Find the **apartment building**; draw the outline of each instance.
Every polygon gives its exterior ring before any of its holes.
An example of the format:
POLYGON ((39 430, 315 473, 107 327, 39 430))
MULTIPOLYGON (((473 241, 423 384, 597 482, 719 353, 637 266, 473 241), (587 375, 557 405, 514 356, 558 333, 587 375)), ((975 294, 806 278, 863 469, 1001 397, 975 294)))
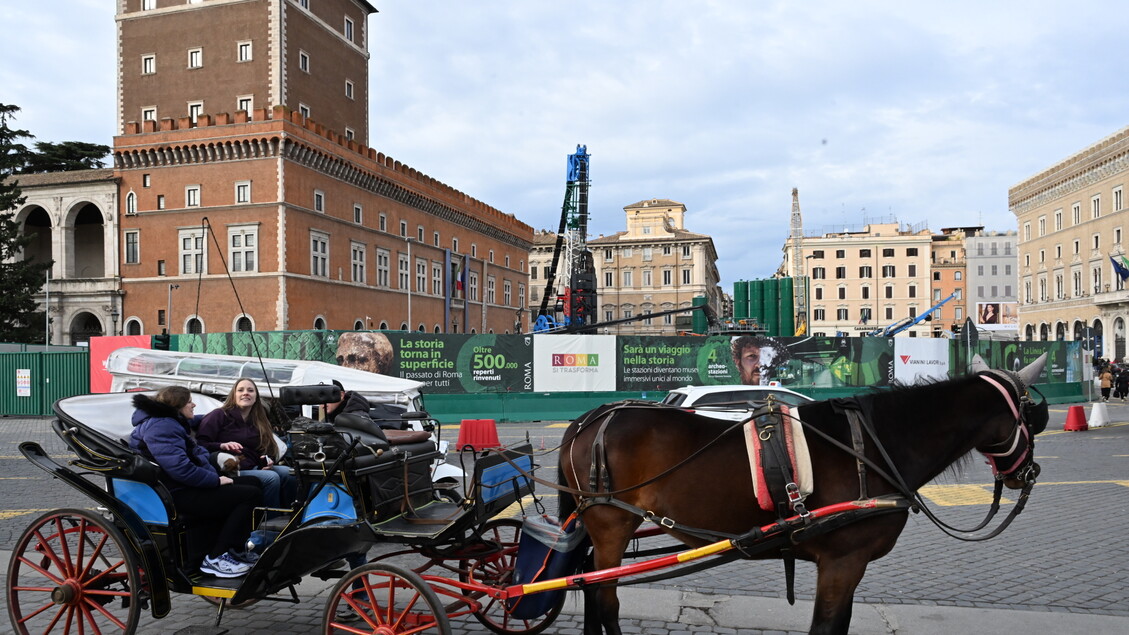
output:
POLYGON ((365 0, 122 0, 118 8, 119 134, 114 140, 114 176, 120 181, 122 322, 126 333, 309 329, 399 329, 432 332, 510 332, 524 299, 532 228, 522 222, 368 146, 368 18, 376 10, 365 0))
POLYGON ((1115 264, 1126 253, 1124 232, 1129 222, 1125 211, 1124 188, 1129 178, 1129 128, 1125 128, 1009 188, 1009 209, 1016 217, 1018 226, 1019 332, 1024 340, 1091 340, 1096 355, 1124 359, 1126 315, 1129 311, 1129 294, 1115 264))
MULTIPOLYGON (((808 302, 810 332, 814 335, 859 334, 912 318, 931 307, 931 280, 932 236, 928 229, 904 229, 895 222, 867 224, 861 231, 845 231, 803 238, 801 250, 804 261, 803 271, 810 277, 810 295, 808 302)), ((923 321, 904 332, 908 337, 929 337, 933 334, 930 324, 923 321)), ((784 247, 783 271, 793 272, 793 259, 797 257, 793 244, 790 240, 784 247)))

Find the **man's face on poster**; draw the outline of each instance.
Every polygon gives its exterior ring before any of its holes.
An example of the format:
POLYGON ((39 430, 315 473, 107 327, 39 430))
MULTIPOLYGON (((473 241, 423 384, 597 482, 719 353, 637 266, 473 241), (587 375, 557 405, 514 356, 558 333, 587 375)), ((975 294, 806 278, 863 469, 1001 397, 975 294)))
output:
POLYGON ((759 385, 761 382, 761 348, 753 345, 747 345, 741 349, 738 361, 738 366, 741 382, 746 385, 759 385))

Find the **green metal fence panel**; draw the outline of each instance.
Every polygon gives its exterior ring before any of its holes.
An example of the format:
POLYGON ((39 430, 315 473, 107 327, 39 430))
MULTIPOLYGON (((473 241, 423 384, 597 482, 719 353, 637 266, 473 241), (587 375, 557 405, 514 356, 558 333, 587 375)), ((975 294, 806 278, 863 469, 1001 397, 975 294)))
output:
POLYGON ((40 414, 53 415, 52 406, 59 399, 76 395, 85 394, 90 391, 90 363, 88 351, 75 352, 43 353, 43 377, 44 411, 40 414))
POLYGON ((37 416, 43 414, 44 393, 42 371, 42 355, 38 353, 0 353, 0 415, 23 416, 37 416))
POLYGON ((640 393, 636 391, 615 391, 613 392, 578 393, 509 393, 449 395, 427 394, 425 400, 428 412, 442 423, 458 423, 464 419, 493 419, 498 422, 537 421, 569 421, 591 409, 604 404, 625 399, 637 399, 660 400, 666 395, 665 391, 640 393))

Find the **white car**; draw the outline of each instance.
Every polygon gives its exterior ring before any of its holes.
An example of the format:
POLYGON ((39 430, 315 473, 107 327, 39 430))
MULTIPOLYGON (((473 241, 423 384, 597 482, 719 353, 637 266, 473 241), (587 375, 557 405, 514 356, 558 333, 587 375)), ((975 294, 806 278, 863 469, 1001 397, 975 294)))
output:
POLYGON ((809 397, 780 386, 724 385, 726 386, 687 386, 671 390, 661 402, 665 404, 693 409, 699 414, 715 418, 737 421, 747 418, 752 410, 764 404, 771 395, 776 401, 791 406, 798 406, 815 401, 809 397))

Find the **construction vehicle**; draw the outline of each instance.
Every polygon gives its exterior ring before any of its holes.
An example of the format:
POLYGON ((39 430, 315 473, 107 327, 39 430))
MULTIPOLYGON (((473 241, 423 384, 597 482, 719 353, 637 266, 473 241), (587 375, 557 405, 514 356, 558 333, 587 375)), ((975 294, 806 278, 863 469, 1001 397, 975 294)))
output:
POLYGON ((864 336, 879 337, 890 337, 910 328, 924 320, 930 320, 933 312, 955 297, 956 293, 954 292, 931 307, 931 308, 916 316, 903 319, 895 322, 883 328, 879 328, 863 334, 864 336))
POLYGON ((534 333, 561 332, 593 333, 596 321, 597 303, 596 273, 593 257, 586 244, 588 221, 589 157, 585 146, 578 145, 576 153, 568 155, 566 189, 557 238, 542 300, 533 327, 534 333), (567 280, 564 292, 558 295, 555 290, 558 268, 562 268, 567 280), (554 307, 549 306, 550 298, 557 298, 554 307))

